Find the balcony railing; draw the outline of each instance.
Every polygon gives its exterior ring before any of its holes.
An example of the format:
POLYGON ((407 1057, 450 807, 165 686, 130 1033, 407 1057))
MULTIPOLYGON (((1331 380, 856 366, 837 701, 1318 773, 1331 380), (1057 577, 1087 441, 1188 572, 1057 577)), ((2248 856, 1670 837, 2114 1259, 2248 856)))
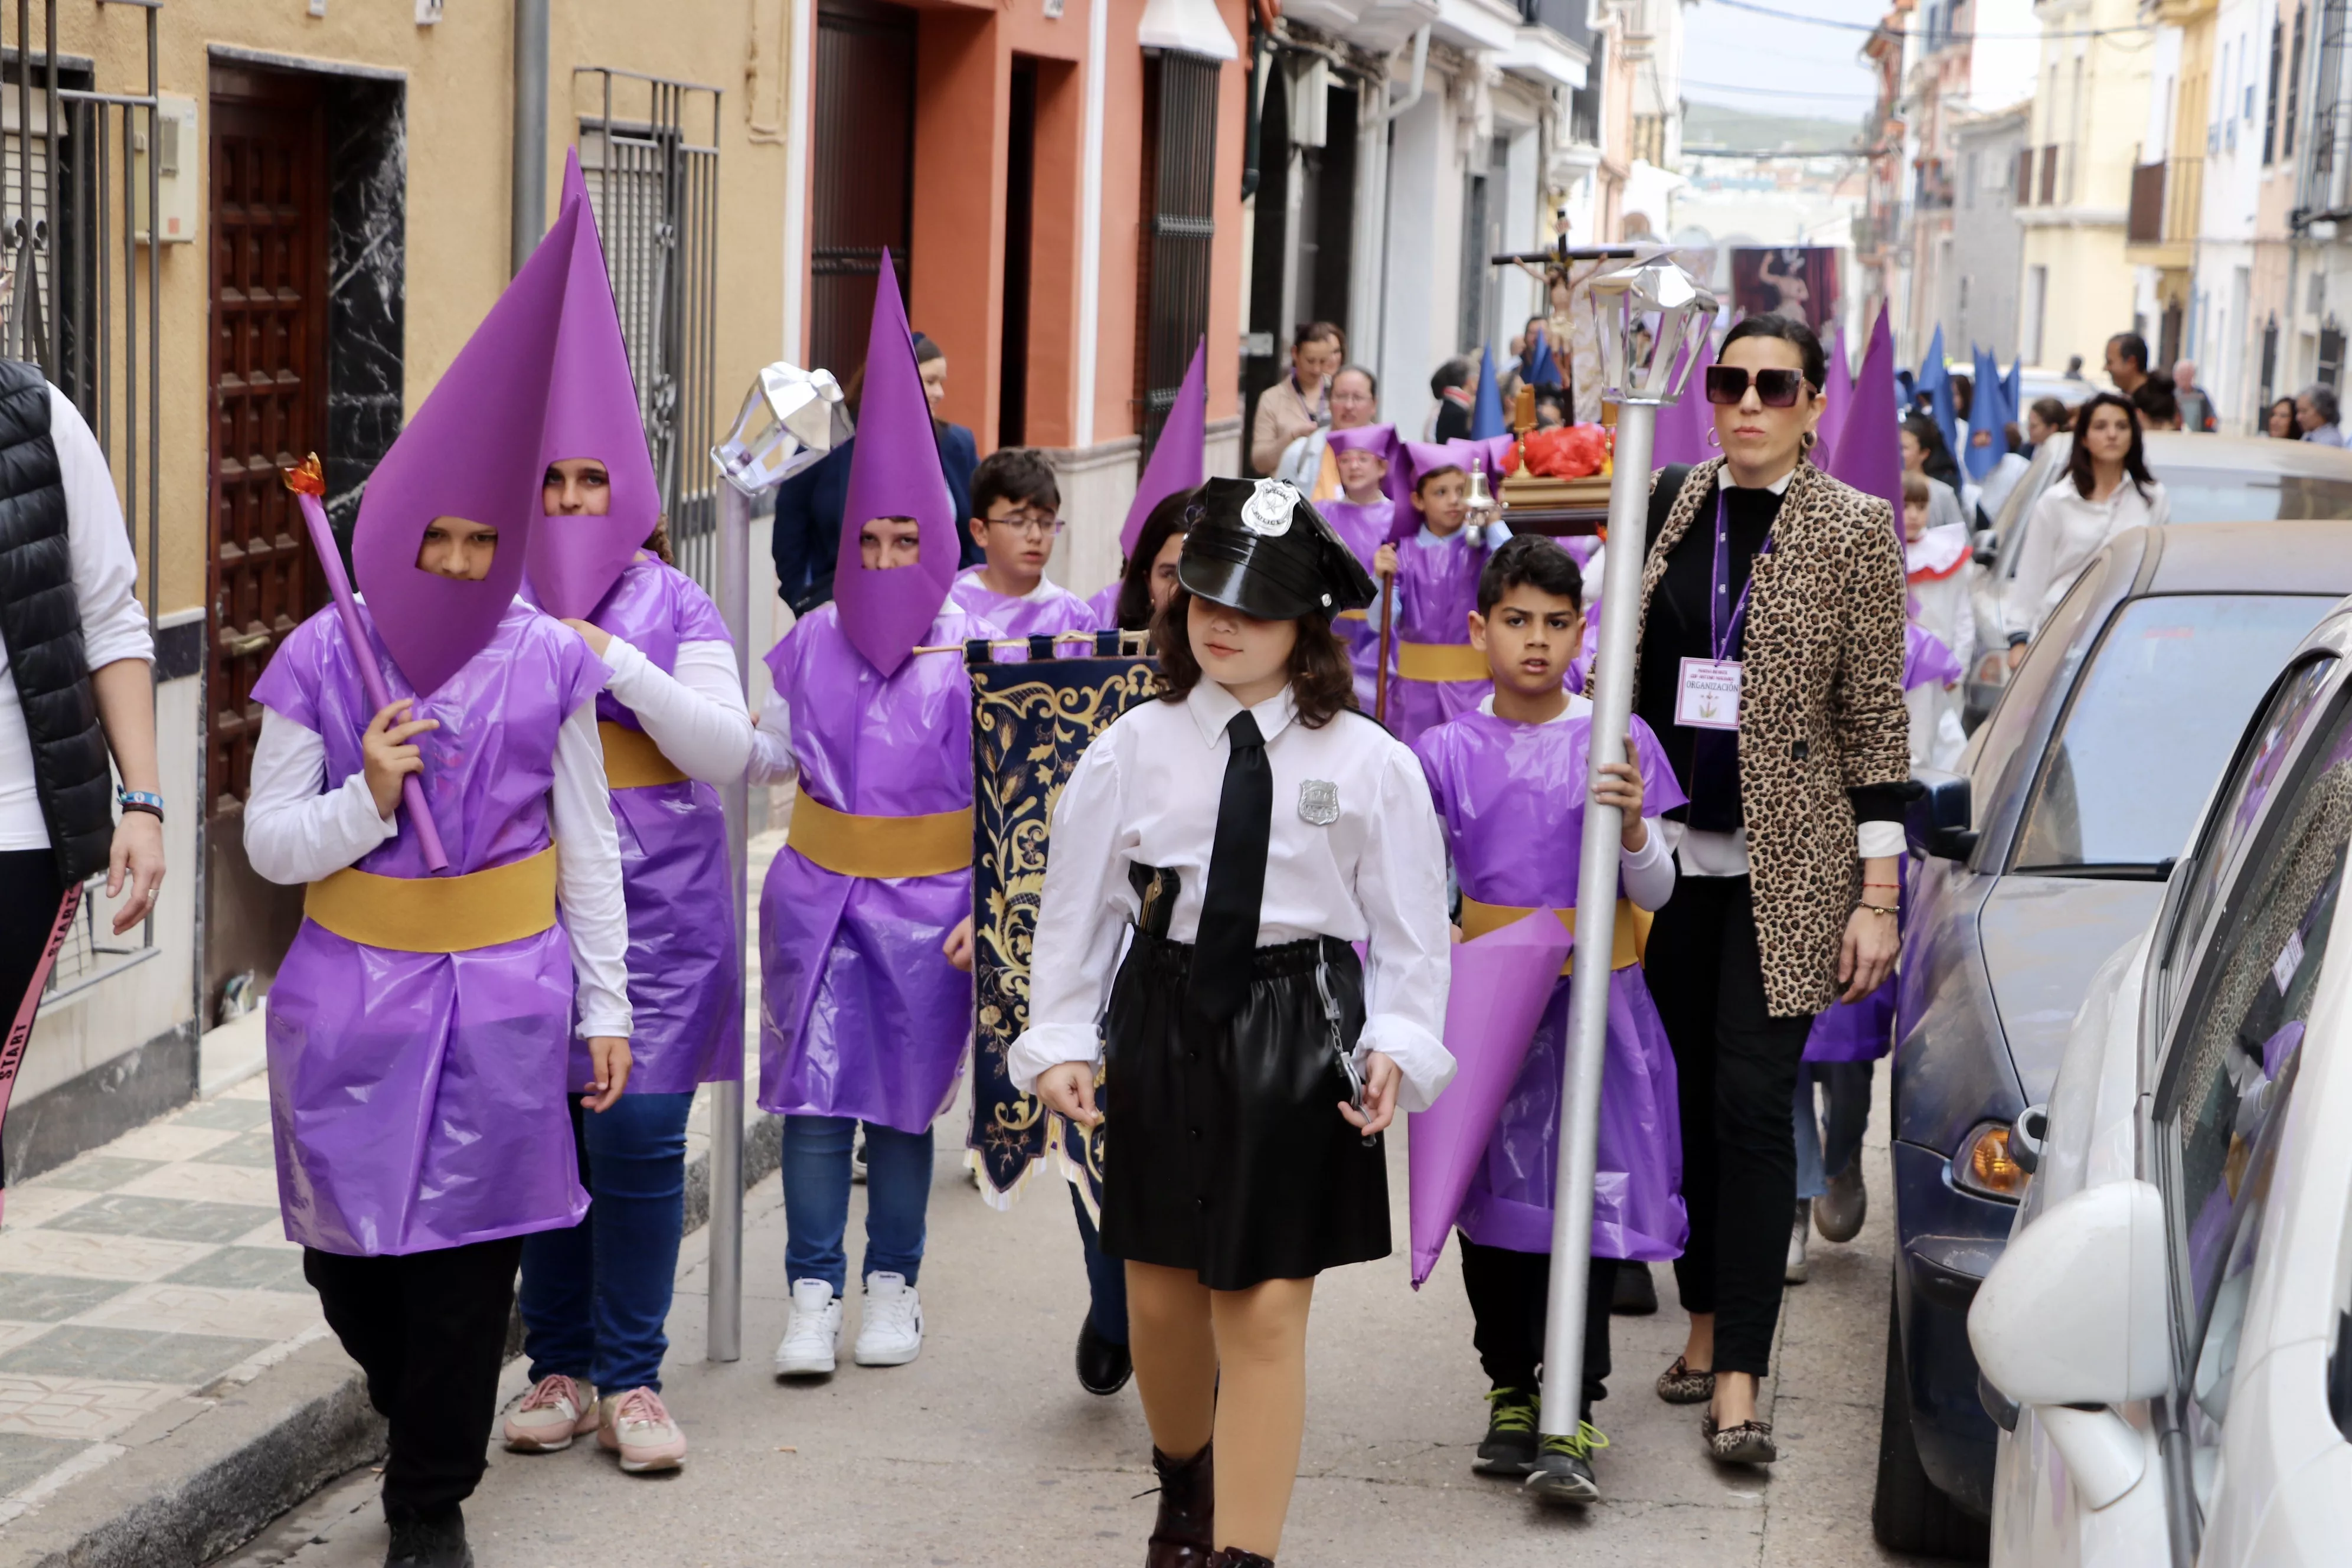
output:
POLYGON ((2128 243, 2138 245, 2161 243, 2162 237, 2166 164, 2161 161, 2136 165, 2132 171, 2126 234, 2128 243))

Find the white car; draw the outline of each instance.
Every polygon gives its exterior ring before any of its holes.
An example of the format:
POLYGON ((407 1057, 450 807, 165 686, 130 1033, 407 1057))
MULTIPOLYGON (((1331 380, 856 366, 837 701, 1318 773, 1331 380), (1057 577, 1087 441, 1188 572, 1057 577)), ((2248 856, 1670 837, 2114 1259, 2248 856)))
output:
POLYGON ((1993 1491, 1991 1562, 2130 1568, 2278 1568, 2352 1561, 2352 933, 2332 952, 2352 829, 2352 599, 2344 600, 2305 642, 2264 699, 2171 877, 2155 924, 2106 962, 2086 994, 2048 1102, 2020 1118, 2019 1160, 2034 1172, 2006 1250, 1974 1299, 1968 1329, 2000 1436, 1993 1491))

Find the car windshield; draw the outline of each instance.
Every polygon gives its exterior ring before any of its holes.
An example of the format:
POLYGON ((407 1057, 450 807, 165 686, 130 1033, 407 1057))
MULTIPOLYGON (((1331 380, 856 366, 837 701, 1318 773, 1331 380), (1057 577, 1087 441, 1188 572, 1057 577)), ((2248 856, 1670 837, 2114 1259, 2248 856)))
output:
POLYGON ((2336 521, 2352 519, 2352 480, 2258 470, 2164 467, 2154 472, 2166 489, 2172 522, 2252 521, 2280 520, 2336 521))
POLYGON ((2078 682, 2023 825, 2012 867, 2021 871, 2159 875, 2161 866, 2182 850, 2200 806, 2256 703, 2298 641, 2319 622, 2333 600, 2307 595, 2185 595, 2146 597, 2126 605, 2112 621, 2078 682))

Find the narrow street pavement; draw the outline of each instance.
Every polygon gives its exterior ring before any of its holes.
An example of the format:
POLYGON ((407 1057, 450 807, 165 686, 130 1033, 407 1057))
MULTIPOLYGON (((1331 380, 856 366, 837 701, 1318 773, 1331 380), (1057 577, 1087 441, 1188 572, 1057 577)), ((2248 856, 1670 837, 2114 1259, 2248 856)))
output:
MULTIPOLYGON (((729 1366, 705 1361, 705 1232, 688 1238, 665 1394, 694 1445, 686 1468, 667 1478, 627 1478, 586 1439, 564 1454, 524 1458, 499 1451, 467 1515, 480 1568, 614 1561, 652 1568, 814 1563, 1013 1567, 1045 1563, 1129 1568, 1140 1562, 1152 1510, 1145 1429, 1132 1388, 1107 1401, 1082 1393, 1069 1368, 1085 1293, 1076 1237, 1062 1181, 1042 1171, 1009 1215, 990 1211, 965 1181, 960 1112, 940 1121, 929 1247, 921 1283, 929 1333, 920 1360, 903 1370, 850 1366, 855 1304, 838 1375, 820 1385, 779 1385, 769 1363, 786 1315, 780 1186, 772 1175, 748 1195, 744 1360, 729 1366)), ((1468 1469, 1484 1422, 1483 1388, 1452 1247, 1418 1296, 1406 1287, 1402 1140, 1391 1141, 1399 1250, 1389 1260, 1326 1276, 1314 1313, 1307 1451, 1281 1561, 1288 1568, 1383 1563, 1433 1568, 1544 1563, 1782 1564, 1828 1568, 1895 1561, 1868 1534, 1891 1235, 1882 1205, 1853 1246, 1815 1245, 1811 1282, 1788 1292, 1771 1413, 1785 1458, 1769 1477, 1716 1468, 1700 1452, 1696 1411, 1660 1404, 1650 1383, 1681 1345, 1669 1270, 1656 1269, 1665 1305, 1655 1318, 1616 1320, 1616 1374, 1600 1418, 1614 1445, 1597 1467, 1611 1500, 1582 1514, 1541 1510, 1468 1469)), ((349 1475, 226 1562, 236 1568, 375 1568, 386 1539, 371 1472, 349 1475)), ((1867 1165, 1874 1196, 1887 1193, 1884 1074, 1867 1165)), ((509 1396, 524 1386, 520 1363, 509 1371, 509 1396)))

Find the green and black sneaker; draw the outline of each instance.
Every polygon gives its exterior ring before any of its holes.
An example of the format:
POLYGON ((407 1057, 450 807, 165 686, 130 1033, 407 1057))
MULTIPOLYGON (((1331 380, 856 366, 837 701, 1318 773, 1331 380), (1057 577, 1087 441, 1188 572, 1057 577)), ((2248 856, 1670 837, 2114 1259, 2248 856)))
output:
POLYGON ((1539 1450, 1526 1473, 1525 1488, 1542 1500, 1580 1506, 1599 1501, 1601 1496, 1591 1464, 1591 1455, 1609 1446, 1609 1438, 1589 1422, 1582 1422, 1575 1436, 1543 1435, 1539 1450))
POLYGON ((1486 1437, 1478 1448, 1473 1469, 1479 1474, 1517 1478, 1527 1476, 1538 1455, 1538 1403, 1533 1392, 1508 1386, 1493 1388, 1486 1397, 1490 1406, 1490 1423, 1486 1437))

